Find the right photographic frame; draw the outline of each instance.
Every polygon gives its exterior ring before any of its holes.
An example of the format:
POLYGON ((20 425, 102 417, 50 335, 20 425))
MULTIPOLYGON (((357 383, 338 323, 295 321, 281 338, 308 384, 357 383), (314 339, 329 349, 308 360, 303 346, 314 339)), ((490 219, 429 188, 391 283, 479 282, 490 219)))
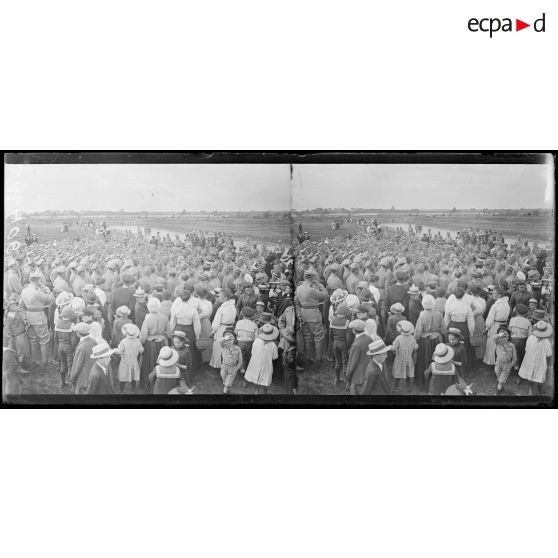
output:
POLYGON ((553 154, 537 153, 476 153, 384 154, 347 154, 327 162, 307 160, 291 165, 292 209, 296 287, 294 301, 297 319, 297 371, 299 392, 314 395, 344 395, 359 400, 377 395, 383 402, 454 401, 455 396, 476 404, 547 405, 554 401, 554 218, 555 160, 553 154))

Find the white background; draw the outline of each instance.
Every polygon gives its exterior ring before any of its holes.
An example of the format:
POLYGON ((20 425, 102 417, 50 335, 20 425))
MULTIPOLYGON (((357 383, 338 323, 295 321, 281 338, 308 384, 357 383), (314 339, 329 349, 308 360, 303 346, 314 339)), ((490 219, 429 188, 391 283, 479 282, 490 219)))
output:
MULTIPOLYGON (((0 44, 3 60, 1 96, 0 147, 9 150, 66 149, 424 149, 557 149, 556 55, 558 51, 554 2, 343 1, 221 2, 32 1, 3 3, 0 14, 0 44), (517 17, 529 22, 547 12, 547 33, 471 34, 466 29, 470 17, 517 17)), ((228 556, 472 556, 533 556, 555 552, 556 452, 556 413, 544 411, 216 411, 19 411, 1 412, 1 551, 7 556, 228 556)))

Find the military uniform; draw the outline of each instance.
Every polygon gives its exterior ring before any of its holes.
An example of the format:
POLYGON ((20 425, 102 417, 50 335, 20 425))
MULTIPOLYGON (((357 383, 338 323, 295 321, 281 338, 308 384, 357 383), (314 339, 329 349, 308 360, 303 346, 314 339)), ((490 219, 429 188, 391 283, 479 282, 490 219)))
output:
POLYGON ((25 308, 25 317, 29 326, 27 330, 32 352, 32 359, 36 359, 38 344, 40 348, 40 362, 42 367, 46 367, 48 359, 50 335, 49 335, 47 315, 44 310, 54 301, 54 297, 47 288, 36 283, 31 283, 24 288, 21 293, 21 297, 25 308))
POLYGON ((304 341, 304 350, 306 358, 311 358, 315 351, 315 357, 317 362, 321 362, 324 356, 324 341, 325 339, 324 328, 322 324, 322 316, 319 309, 319 304, 323 303, 328 297, 326 289, 317 287, 309 280, 305 279, 305 281, 297 287, 295 298, 295 309, 300 323, 304 341))

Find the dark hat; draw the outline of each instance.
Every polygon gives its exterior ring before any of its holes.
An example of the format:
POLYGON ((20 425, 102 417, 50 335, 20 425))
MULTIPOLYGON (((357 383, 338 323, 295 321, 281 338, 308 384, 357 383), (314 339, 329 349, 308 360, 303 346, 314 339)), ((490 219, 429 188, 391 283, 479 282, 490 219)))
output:
POLYGON ((528 312, 528 307, 523 304, 518 304, 516 307, 516 311, 518 315, 525 316, 528 312))
POLYGON ((241 312, 244 317, 249 318, 253 317, 255 313, 255 309, 249 306, 244 306, 241 312))

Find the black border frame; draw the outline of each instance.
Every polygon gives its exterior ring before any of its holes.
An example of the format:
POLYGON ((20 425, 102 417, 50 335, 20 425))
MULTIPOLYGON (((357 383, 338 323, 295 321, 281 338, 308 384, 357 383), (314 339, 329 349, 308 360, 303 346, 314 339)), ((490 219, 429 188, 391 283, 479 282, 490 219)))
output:
MULTIPOLYGON (((12 151, 2 151, 4 164, 223 164, 393 164, 544 164, 548 153, 553 156, 555 188, 557 150, 512 150, 506 151, 456 150, 338 151, 331 150, 303 151, 291 150, 249 151, 204 150, 180 151, 103 151, 99 150, 77 151, 12 151)), ((331 396, 327 395, 268 395, 264 396, 234 395, 157 396, 149 395, 79 396, 47 394, 12 396, 2 403, 1 408, 21 409, 30 408, 74 409, 79 408, 216 408, 220 409, 239 408, 287 409, 294 408, 426 408, 446 409, 481 408, 522 408, 541 409, 556 408, 556 392, 553 397, 493 396, 463 397, 405 396, 376 397, 372 396, 357 397, 348 395, 331 396)))

